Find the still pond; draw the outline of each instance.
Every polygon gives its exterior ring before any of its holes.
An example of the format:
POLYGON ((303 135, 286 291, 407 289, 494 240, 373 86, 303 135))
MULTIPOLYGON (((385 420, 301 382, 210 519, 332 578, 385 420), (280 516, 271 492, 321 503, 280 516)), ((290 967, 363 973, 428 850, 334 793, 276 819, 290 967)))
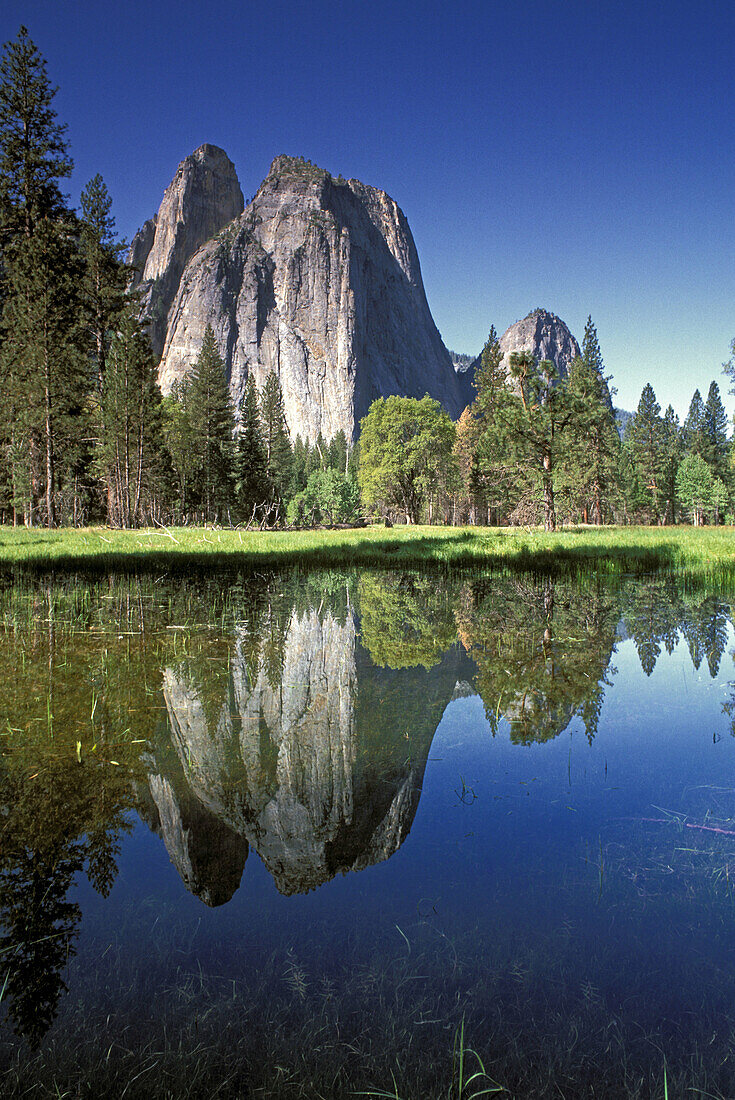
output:
POLYGON ((660 577, 578 581, 532 577, 331 572, 327 573, 5 581, 0 591, 0 1095, 61 1097, 455 1097, 735 1097, 735 634, 729 597, 660 577))

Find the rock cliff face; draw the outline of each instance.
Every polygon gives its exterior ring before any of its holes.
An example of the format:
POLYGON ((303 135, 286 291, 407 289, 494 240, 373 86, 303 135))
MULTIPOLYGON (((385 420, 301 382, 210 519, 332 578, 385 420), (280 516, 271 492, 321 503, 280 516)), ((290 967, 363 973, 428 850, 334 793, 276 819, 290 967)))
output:
MULTIPOLYGON (((565 323, 556 315, 544 309, 536 309, 521 320, 517 321, 506 330, 499 341, 503 356, 502 365, 507 373, 510 355, 514 352, 528 351, 534 355, 537 361, 548 359, 554 363, 558 371, 560 380, 568 378, 570 363, 581 353, 579 344, 565 323)), ((603 395, 608 406, 612 412, 612 403, 607 385, 603 379, 603 395)), ((470 368, 471 378, 480 364, 479 355, 470 368)))
POLYGON ((143 306, 150 320, 150 333, 154 352, 160 356, 165 341, 168 314, 186 264, 198 249, 244 210, 244 201, 234 167, 223 150, 209 144, 204 144, 180 163, 176 175, 166 191, 157 214, 145 223, 133 239, 127 261, 134 268, 133 287, 140 286, 143 306))
MULTIPOLYGON (((227 371, 233 400, 238 407, 250 371, 261 388, 270 370, 279 375, 290 434, 314 441, 319 432, 328 440, 341 430, 351 439, 374 398, 393 394, 420 397, 429 392, 456 418, 472 397, 470 379, 458 378, 428 309, 414 242, 404 214, 386 193, 356 181, 337 179, 299 158, 277 157, 252 202, 239 217, 225 219, 225 205, 218 206, 217 226, 206 243, 197 235, 197 253, 182 251, 171 230, 163 231, 164 212, 176 207, 182 169, 168 191, 154 227, 147 223, 133 242, 131 257, 140 266, 144 253, 143 279, 165 288, 158 313, 165 311, 165 337, 158 378, 165 393, 192 370, 208 324, 212 325, 227 371)), ((163 330, 154 317, 155 336, 163 330)))
POLYGON ((568 377, 568 368, 574 358, 580 355, 580 347, 567 326, 558 316, 543 309, 537 309, 508 328, 500 339, 500 346, 503 352, 503 366, 507 372, 510 355, 514 352, 530 351, 538 361, 546 359, 553 361, 558 371, 560 379, 568 377))

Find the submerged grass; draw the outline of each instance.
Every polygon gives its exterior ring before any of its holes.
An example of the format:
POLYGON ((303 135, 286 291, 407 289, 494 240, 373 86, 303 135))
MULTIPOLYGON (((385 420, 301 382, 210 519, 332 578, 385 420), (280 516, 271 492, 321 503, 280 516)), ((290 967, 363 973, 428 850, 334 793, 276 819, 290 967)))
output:
POLYGON ((735 581, 735 529, 728 527, 708 528, 674 527, 574 527, 551 534, 531 528, 466 528, 422 526, 387 529, 376 526, 347 530, 250 532, 233 529, 189 528, 151 528, 127 531, 100 528, 55 530, 0 527, 0 566, 34 572, 81 570, 98 573, 111 570, 131 572, 161 569, 178 572, 225 567, 272 567, 329 568, 338 567, 458 569, 472 567, 562 575, 593 571, 608 575, 662 571, 730 584, 735 581))

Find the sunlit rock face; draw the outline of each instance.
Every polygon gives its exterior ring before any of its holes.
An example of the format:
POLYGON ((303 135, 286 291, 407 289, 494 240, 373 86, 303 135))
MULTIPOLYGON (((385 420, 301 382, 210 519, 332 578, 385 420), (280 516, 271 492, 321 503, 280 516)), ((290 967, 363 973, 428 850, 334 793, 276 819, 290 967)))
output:
POLYGON ((250 372, 260 389, 271 370, 280 376, 289 434, 313 441, 320 432, 328 441, 341 430, 351 439, 374 398, 394 394, 420 398, 429 392, 456 418, 473 397, 470 380, 457 376, 432 318, 425 296, 417 252, 405 215, 385 192, 353 180, 345 181, 294 157, 276 157, 269 173, 246 210, 227 225, 220 215, 208 241, 197 239, 198 252, 189 252, 187 267, 166 261, 170 232, 157 246, 163 206, 153 230, 148 222, 134 242, 130 257, 139 263, 154 232, 143 275, 175 289, 166 301, 165 336, 158 377, 164 393, 192 371, 208 324, 212 326, 224 361, 235 407, 239 407, 250 372))
POLYGON ((510 356, 515 352, 530 352, 538 361, 551 360, 556 366, 560 380, 568 377, 569 367, 573 359, 581 354, 579 344, 566 325, 558 316, 544 309, 537 309, 508 328, 500 339, 500 347, 503 353, 502 367, 508 372, 510 356))
MULTIPOLYGON (((351 612, 343 619, 313 611, 303 614, 293 612, 284 644, 281 675, 277 678, 264 667, 254 671, 245 654, 245 638, 236 639, 226 697, 216 704, 206 699, 194 673, 185 667, 166 669, 162 680, 171 740, 151 757, 150 791, 157 806, 161 832, 171 856, 187 885, 194 877, 190 867, 192 842, 182 823, 186 814, 193 820, 192 802, 206 820, 213 819, 256 849, 282 893, 306 892, 339 873, 359 869, 389 857, 404 840, 415 814, 429 743, 411 759, 406 743, 386 737, 377 765, 371 754, 375 710, 361 716, 358 699, 355 620, 351 612), (187 789, 182 793, 171 774, 182 775, 187 789)), ((209 886, 210 896, 218 893, 215 880, 209 886)))
MULTIPOLYGON (((538 362, 548 360, 554 363, 560 381, 567 379, 572 361, 581 355, 580 346, 564 321, 556 315, 547 310, 539 308, 534 310, 524 318, 513 323, 501 336, 499 342, 503 356, 501 364, 507 375, 510 367, 510 357, 513 353, 530 352, 538 362)), ((607 385, 603 379, 603 393, 606 402, 612 412, 612 404, 607 385)), ((479 356, 469 369, 472 378, 480 365, 479 356)))
POLYGON ((149 330, 154 353, 160 356, 165 341, 168 314, 186 264, 199 248, 242 212, 244 200, 233 164, 222 149, 205 143, 181 162, 174 178, 166 190, 157 214, 143 225, 133 240, 127 260, 134 270, 132 287, 140 287, 144 311, 150 319, 149 330))

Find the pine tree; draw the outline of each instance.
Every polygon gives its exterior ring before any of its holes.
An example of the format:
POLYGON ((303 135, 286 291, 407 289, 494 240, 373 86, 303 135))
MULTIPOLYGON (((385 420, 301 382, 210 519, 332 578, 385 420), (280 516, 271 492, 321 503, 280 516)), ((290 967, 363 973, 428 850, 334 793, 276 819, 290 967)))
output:
POLYGON ((82 215, 80 241, 84 273, 82 285, 82 298, 93 351, 98 391, 102 390, 108 348, 115 324, 125 311, 127 295, 126 290, 129 274, 123 262, 124 245, 116 240, 114 219, 110 214, 112 201, 102 178, 98 173, 87 185, 81 195, 82 215))
POLYGON ((277 523, 282 515, 290 481, 293 454, 287 430, 283 400, 280 383, 275 372, 270 372, 266 379, 261 396, 261 419, 263 430, 263 439, 266 455, 266 466, 268 478, 272 488, 270 523, 277 523))
MULTIPOLYGON (((185 517, 188 511, 190 494, 194 482, 197 463, 194 448, 194 439, 189 412, 188 392, 189 386, 187 380, 177 380, 162 401, 162 430, 165 447, 171 465, 174 483, 178 491, 178 500, 172 499, 174 515, 179 519, 185 517)), ((176 493, 172 491, 171 498, 175 497, 176 493)))
POLYGON ((32 522, 37 495, 44 497, 46 525, 54 527, 57 517, 57 479, 64 442, 79 436, 79 425, 72 426, 70 418, 81 413, 86 393, 86 374, 83 356, 84 338, 78 294, 80 275, 75 246, 63 224, 44 221, 37 225, 32 236, 18 238, 7 263, 7 294, 3 314, 4 339, 2 349, 4 413, 12 418, 6 422, 6 438, 12 454, 14 482, 24 482, 28 495, 25 509, 27 522, 32 522), (26 463, 28 478, 18 466, 26 463))
POLYGON ((327 448, 327 453, 326 458, 327 468, 332 469, 343 475, 346 474, 348 466, 348 455, 349 449, 344 430, 340 430, 332 439, 327 448))
POLYGON ((632 464, 641 490, 641 504, 644 517, 649 523, 657 523, 662 517, 662 506, 665 498, 662 491, 663 459, 663 423, 660 415, 661 411, 651 384, 647 384, 643 389, 636 413, 626 429, 626 439, 632 464))
POLYGON ((205 516, 205 520, 217 520, 222 511, 230 505, 232 499, 233 479, 233 447, 234 417, 225 372, 225 367, 217 347, 212 327, 207 325, 201 349, 188 385, 187 400, 192 436, 195 466, 194 487, 205 516))
POLYGON ((258 392, 252 372, 248 377, 241 409, 239 433, 237 440, 235 464, 236 476, 235 488, 238 507, 241 516, 247 523, 260 517, 270 497, 270 485, 268 480, 266 454, 262 436, 262 430, 258 405, 258 392))
POLYGON ((703 430, 705 438, 705 450, 704 457, 712 469, 715 476, 726 482, 729 478, 727 426, 727 417, 722 402, 718 385, 714 380, 709 387, 707 400, 704 406, 703 423, 703 430))
POLYGON ((568 388, 573 410, 568 443, 562 456, 562 465, 569 489, 586 519, 591 518, 596 525, 602 524, 604 513, 609 510, 617 489, 620 442, 613 414, 606 400, 607 395, 602 370, 602 362, 593 325, 590 318, 585 333, 585 356, 575 358, 570 366, 568 388))
POLYGON ((489 334, 480 356, 480 364, 475 373, 475 385, 477 392, 477 414, 480 418, 489 419, 492 415, 492 411, 498 394, 503 392, 506 387, 506 374, 501 366, 503 355, 495 327, 491 326, 489 334))
POLYGON ((664 504, 664 523, 676 523, 676 501, 677 497, 676 480, 682 456, 682 435, 678 419, 673 408, 669 403, 663 418, 661 432, 661 454, 662 458, 661 473, 661 487, 664 504))
POLYGON ((682 441, 685 452, 689 454, 697 454, 704 458, 707 450, 707 441, 705 429, 705 407, 699 389, 695 389, 688 412, 682 427, 682 441))
POLYGON ((502 418, 500 414, 504 402, 509 396, 506 371, 502 366, 503 355, 495 327, 492 326, 481 354, 480 363, 475 373, 475 385, 478 395, 472 411, 480 426, 480 435, 476 445, 476 459, 474 463, 473 480, 481 491, 483 507, 487 507, 496 523, 506 514, 512 501, 518 498, 521 484, 527 481, 509 460, 504 444, 503 434, 500 428, 502 418))
MULTIPOLYGON (((0 66, 0 247, 2 251, 2 387, 0 391, 2 439, 12 485, 14 512, 21 507, 28 523, 33 522, 38 496, 44 498, 46 522, 51 526, 56 522, 60 472, 64 468, 62 439, 79 440, 81 433, 68 431, 70 415, 86 406, 86 386, 80 358, 83 336, 79 322, 78 290, 80 281, 73 230, 74 221, 60 190, 59 180, 70 175, 72 166, 65 144, 65 127, 58 123, 52 103, 56 91, 49 83, 45 62, 22 26, 17 39, 6 44, 0 66)), ((79 447, 69 448, 70 464, 79 459, 79 447)))
POLYGON ((512 352, 509 359, 509 375, 516 392, 506 386, 506 393, 499 395, 498 412, 495 416, 499 440, 505 451, 515 459, 518 468, 524 467, 530 470, 541 490, 543 505, 545 531, 556 530, 554 479, 557 458, 561 441, 572 420, 575 408, 567 385, 559 385, 558 375, 552 360, 542 360, 539 364, 530 352, 512 352))
POLYGON ((289 488, 289 495, 291 498, 305 489, 308 481, 307 467, 307 463, 309 455, 309 448, 308 443, 304 443, 300 435, 297 435, 293 447, 292 467, 291 480, 289 488))
POLYGON ((111 344, 101 395, 101 437, 97 464, 107 491, 108 523, 127 529, 141 524, 151 514, 161 465, 161 397, 156 378, 156 366, 149 342, 132 313, 135 306, 131 306, 111 344))
POLYGON ((21 26, 17 39, 4 45, 4 52, 0 65, 0 243, 4 249, 9 239, 20 233, 30 237, 41 220, 58 220, 69 215, 58 181, 71 175, 73 165, 65 141, 66 126, 59 124, 52 103, 57 90, 50 85, 46 70, 46 63, 30 38, 26 28, 21 26))
POLYGON ((588 369, 595 372, 599 375, 600 379, 604 379, 604 363, 602 357, 596 328, 592 320, 591 315, 588 315, 583 338, 581 357, 588 369))

